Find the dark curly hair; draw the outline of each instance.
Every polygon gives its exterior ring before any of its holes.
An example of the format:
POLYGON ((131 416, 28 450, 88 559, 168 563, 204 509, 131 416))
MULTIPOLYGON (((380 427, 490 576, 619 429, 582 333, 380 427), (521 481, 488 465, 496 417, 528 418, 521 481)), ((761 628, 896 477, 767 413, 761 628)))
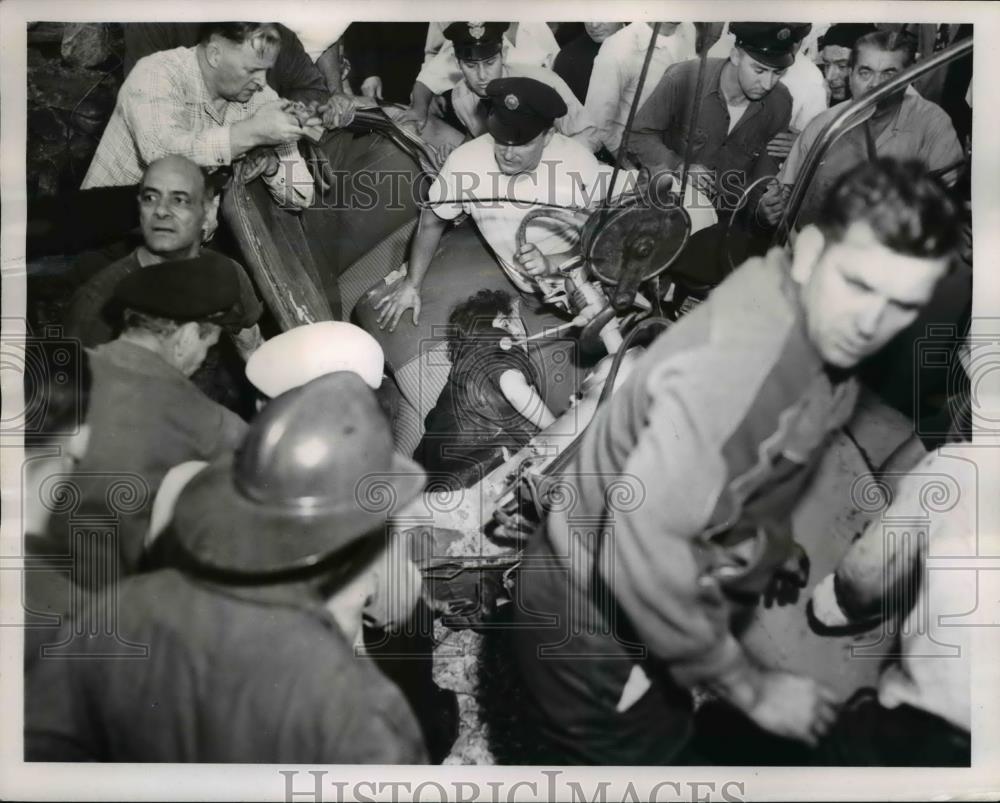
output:
POLYGON ((476 349, 483 346, 496 347, 505 334, 492 325, 498 314, 510 315, 513 310, 513 300, 510 294, 501 290, 481 290, 454 307, 449 317, 448 357, 455 364, 461 354, 471 348, 476 349))
POLYGON ((958 207, 943 184, 929 173, 923 164, 915 160, 882 159, 860 164, 840 177, 824 199, 817 224, 828 241, 838 241, 853 222, 862 220, 867 222, 880 242, 892 251, 909 256, 928 259, 945 257, 954 253, 959 242, 960 226, 958 207))

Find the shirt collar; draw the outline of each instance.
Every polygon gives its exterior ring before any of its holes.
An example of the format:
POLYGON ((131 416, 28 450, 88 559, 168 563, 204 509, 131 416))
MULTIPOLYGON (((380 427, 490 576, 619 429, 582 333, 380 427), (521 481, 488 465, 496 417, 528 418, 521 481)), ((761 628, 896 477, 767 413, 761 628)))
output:
POLYGON ((197 46, 185 48, 188 54, 185 60, 185 70, 190 85, 194 87, 197 94, 196 102, 200 104, 208 115, 216 122, 223 125, 225 113, 220 114, 213 104, 212 99, 200 67, 197 54, 197 46))

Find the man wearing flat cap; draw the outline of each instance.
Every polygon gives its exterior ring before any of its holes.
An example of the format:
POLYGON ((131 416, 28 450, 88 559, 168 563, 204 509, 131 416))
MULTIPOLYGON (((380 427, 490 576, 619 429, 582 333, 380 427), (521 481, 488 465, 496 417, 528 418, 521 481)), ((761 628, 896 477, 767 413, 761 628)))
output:
POLYGON ((522 220, 534 203, 581 208, 601 200, 608 187, 609 167, 601 164, 585 147, 554 130, 554 122, 566 113, 566 105, 559 93, 547 84, 525 76, 495 79, 486 86, 486 97, 492 102, 487 120, 488 133, 464 144, 450 154, 429 191, 430 207, 422 210, 405 277, 375 305, 380 313, 378 324, 393 331, 404 312, 412 308, 414 326, 419 323, 421 285, 442 236, 452 220, 464 213, 471 216, 511 283, 526 296, 550 291, 560 280, 556 276, 559 266, 572 257, 579 244, 576 226, 549 220, 545 227, 530 227, 526 245, 518 251, 515 235, 522 220))
MULTIPOLYGON (((111 557, 116 573, 136 571, 154 495, 165 473, 176 464, 195 459, 210 460, 237 444, 247 428, 241 418, 204 395, 188 378, 198 369, 223 330, 236 330, 248 322, 240 295, 239 266, 223 256, 207 251, 196 257, 165 262, 135 271, 116 285, 114 300, 123 318, 121 336, 90 351, 93 380, 92 399, 87 419, 92 432, 90 447, 79 467, 80 505, 76 515, 117 515, 117 531, 111 557), (109 490, 121 476, 140 485, 133 498, 116 507, 109 490)), ((56 538, 68 536, 66 518, 55 517, 49 532, 56 538)))
POLYGON ((183 488, 172 525, 176 546, 170 566, 126 579, 118 588, 118 619, 115 633, 95 632, 74 641, 82 661, 53 656, 38 662, 26 679, 25 758, 43 761, 279 763, 292 764, 425 763, 427 759, 419 728, 405 699, 368 658, 355 654, 364 606, 378 593, 375 570, 389 543, 385 519, 394 510, 383 502, 404 505, 421 491, 426 476, 415 463, 394 453, 390 434, 371 390, 353 373, 343 372, 325 375, 270 402, 253 423, 239 447, 221 452, 183 488), (107 658, 120 640, 149 647, 144 661, 107 658))
POLYGON ((506 77, 519 77, 530 78, 548 85, 558 93, 567 110, 554 120, 554 127, 560 133, 577 141, 591 151, 599 150, 600 144, 598 131, 579 100, 562 78, 551 70, 541 66, 509 63, 503 52, 503 36, 509 24, 501 22, 453 22, 444 31, 446 37, 453 42, 455 53, 463 78, 452 91, 452 103, 455 113, 471 139, 486 133, 490 102, 485 91, 491 81, 506 77))
POLYGON ((736 207, 743 189, 757 177, 776 172, 777 166, 765 149, 775 135, 788 129, 793 105, 789 90, 778 81, 794 61, 796 47, 810 26, 791 23, 733 23, 729 26, 736 39, 728 58, 708 58, 701 92, 699 116, 692 132, 689 128, 692 109, 695 105, 700 61, 691 60, 670 66, 636 116, 629 148, 640 163, 652 172, 678 170, 683 162, 689 140, 692 136, 690 178, 713 199, 717 209, 726 212, 736 207))

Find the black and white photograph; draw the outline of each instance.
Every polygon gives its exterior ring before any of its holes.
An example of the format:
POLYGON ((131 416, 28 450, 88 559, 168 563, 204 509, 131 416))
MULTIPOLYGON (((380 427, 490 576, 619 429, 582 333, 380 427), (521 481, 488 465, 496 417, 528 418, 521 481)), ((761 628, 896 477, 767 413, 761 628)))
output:
POLYGON ((995 83, 1000 6, 975 2, 391 2, 179 0, 153 4, 4 0, 2 18, 2 536, 0 540, 0 800, 699 800, 996 799, 1000 686, 1000 309, 1000 154, 995 83))

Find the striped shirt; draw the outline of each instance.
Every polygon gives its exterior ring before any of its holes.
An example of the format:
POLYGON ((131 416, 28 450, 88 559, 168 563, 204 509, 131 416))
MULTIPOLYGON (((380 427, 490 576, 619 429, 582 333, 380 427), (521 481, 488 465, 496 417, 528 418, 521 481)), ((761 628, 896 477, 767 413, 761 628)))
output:
MULTIPOLYGON (((234 162, 230 141, 230 127, 253 116, 261 107, 280 98, 267 86, 245 103, 227 102, 220 111, 214 107, 197 59, 197 47, 181 48, 151 54, 140 60, 124 82, 119 92, 116 105, 83 183, 82 189, 138 184, 146 167, 153 161, 168 154, 182 155, 210 171, 234 162)), ((313 200, 313 179, 294 142, 275 148, 286 168, 265 180, 273 197, 282 206, 307 207, 313 200)))

